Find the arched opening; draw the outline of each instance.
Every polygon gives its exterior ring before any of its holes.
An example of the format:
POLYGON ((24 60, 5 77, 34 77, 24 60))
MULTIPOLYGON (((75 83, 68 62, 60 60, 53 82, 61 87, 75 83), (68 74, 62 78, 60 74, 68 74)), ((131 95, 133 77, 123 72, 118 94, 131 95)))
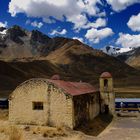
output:
POLYGON ((108 86, 108 80, 106 78, 104 81, 104 88, 106 88, 107 90, 108 86))
POLYGON ((105 114, 108 114, 109 112, 109 106, 105 104, 104 106, 105 112, 105 114))

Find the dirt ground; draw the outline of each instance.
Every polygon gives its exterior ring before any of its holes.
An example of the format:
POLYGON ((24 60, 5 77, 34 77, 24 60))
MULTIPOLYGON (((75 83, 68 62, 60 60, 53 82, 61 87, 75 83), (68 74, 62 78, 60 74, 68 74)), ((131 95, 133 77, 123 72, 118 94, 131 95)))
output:
MULTIPOLYGON (((82 132, 78 131, 75 131, 63 128, 56 128, 44 126, 38 126, 16 125, 12 125, 8 122, 7 117, 7 112, 5 111, 3 116, 5 116, 5 118, 1 119, 0 117, 0 140, 140 140, 140 115, 139 113, 135 114, 138 116, 136 117, 115 117, 111 123, 106 127, 104 131, 103 131, 97 136, 91 136, 87 135, 82 132)), ((2 114, 2 110, 0 113, 1 114, 2 114)))
POLYGON ((137 117, 126 117, 118 118, 114 119, 110 126, 103 132, 97 137, 97 140, 140 140, 140 115, 137 117))

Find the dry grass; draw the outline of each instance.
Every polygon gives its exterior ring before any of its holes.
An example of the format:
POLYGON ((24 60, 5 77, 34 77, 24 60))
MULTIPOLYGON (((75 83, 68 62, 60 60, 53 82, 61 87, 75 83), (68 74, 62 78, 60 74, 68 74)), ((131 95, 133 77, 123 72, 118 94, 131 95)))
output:
POLYGON ((26 126, 22 125, 18 125, 10 126, 10 124, 8 123, 2 123, 2 125, 0 125, 0 140, 35 140, 42 139, 44 136, 44 139, 53 139, 70 140, 86 140, 86 138, 84 134, 77 131, 72 131, 68 129, 66 129, 62 127, 54 128, 55 127, 40 126, 36 126, 30 125, 26 126))
POLYGON ((38 138, 40 139, 44 137, 44 139, 58 139, 56 138, 63 140, 86 140, 82 138, 84 137, 80 135, 75 132, 72 131, 64 127, 52 127, 44 126, 26 125, 11 125, 8 121, 8 110, 0 110, 0 140, 34 140, 32 139, 37 140, 38 138))
POLYGON ((18 128, 15 126, 11 126, 5 125, 7 126, 1 126, 0 129, 0 133, 3 133, 6 137, 7 135, 7 139, 5 140, 24 140, 22 130, 18 128))
POLYGON ((115 94, 117 98, 140 98, 140 87, 126 87, 122 88, 115 88, 115 94))
POLYGON ((22 131, 17 128, 18 127, 11 126, 9 130, 9 140, 23 140, 23 136, 22 131))
POLYGON ((130 93, 128 92, 133 93, 140 93, 140 87, 124 87, 122 88, 115 88, 115 92, 119 92, 130 93))
POLYGON ((49 127, 37 126, 39 127, 35 127, 31 129, 32 133, 35 134, 40 134, 44 137, 52 137, 50 138, 57 136, 57 137, 60 136, 67 136, 67 133, 65 129, 60 127, 58 128, 49 127))
POLYGON ((0 126, 0 140, 25 140, 25 139, 24 135, 28 133, 30 136, 37 137, 34 135, 37 135, 41 137, 50 137, 48 138, 60 137, 62 138, 67 136, 67 131, 63 128, 59 127, 59 128, 48 127, 44 126, 28 126, 28 130, 27 127, 27 126, 22 127, 22 128, 19 126, 10 126, 9 124, 5 124, 0 126), (1 135, 2 133, 4 137, 2 139, 1 135), (26 131, 27 133, 24 132, 26 131))
POLYGON ((0 120, 8 120, 8 110, 1 110, 0 108, 0 120))

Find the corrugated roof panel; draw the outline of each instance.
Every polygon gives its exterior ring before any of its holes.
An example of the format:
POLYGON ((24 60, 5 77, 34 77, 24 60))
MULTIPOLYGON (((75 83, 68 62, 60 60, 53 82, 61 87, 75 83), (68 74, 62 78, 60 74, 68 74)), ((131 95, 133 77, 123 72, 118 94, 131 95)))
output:
POLYGON ((59 87, 61 88, 69 94, 73 96, 82 95, 80 94, 94 93, 98 92, 97 88, 96 88, 90 84, 89 83, 79 82, 71 82, 59 80, 47 80, 52 83, 58 87, 59 87))

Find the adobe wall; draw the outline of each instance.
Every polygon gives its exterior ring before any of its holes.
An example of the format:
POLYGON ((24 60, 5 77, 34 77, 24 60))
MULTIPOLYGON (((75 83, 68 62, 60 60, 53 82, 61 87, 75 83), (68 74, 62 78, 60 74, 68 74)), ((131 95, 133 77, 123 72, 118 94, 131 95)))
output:
POLYGON ((52 86, 51 92, 50 95, 50 116, 51 116, 49 121, 50 125, 55 126, 53 125, 58 126, 68 126, 73 129, 73 108, 72 97, 64 95, 63 91, 59 90, 57 90, 57 88, 52 86))
POLYGON ((18 87, 16 89, 12 94, 10 98, 11 98, 9 104, 9 121, 13 123, 28 124, 35 124, 44 125, 59 126, 64 125, 68 127, 73 128, 73 109, 72 98, 70 97, 66 99, 66 97, 62 90, 43 80, 32 80, 34 81, 29 81, 25 83, 24 83, 18 87), (43 102, 44 104, 44 109, 42 110, 33 110, 32 103, 32 102, 36 102, 35 101, 43 102), (48 89, 48 88, 51 89, 49 94, 48 89), (48 85, 52 85, 50 86, 48 87, 48 85))
POLYGON ((27 83, 22 85, 15 90, 12 94, 10 98, 11 98, 9 104, 9 121, 14 123, 27 124, 38 124, 40 125, 49 123, 47 122, 48 118, 48 110, 47 93, 47 88, 46 83, 34 82, 31 81, 27 83), (33 110, 32 102, 33 102, 36 101, 43 102, 44 104, 44 110, 33 110))

